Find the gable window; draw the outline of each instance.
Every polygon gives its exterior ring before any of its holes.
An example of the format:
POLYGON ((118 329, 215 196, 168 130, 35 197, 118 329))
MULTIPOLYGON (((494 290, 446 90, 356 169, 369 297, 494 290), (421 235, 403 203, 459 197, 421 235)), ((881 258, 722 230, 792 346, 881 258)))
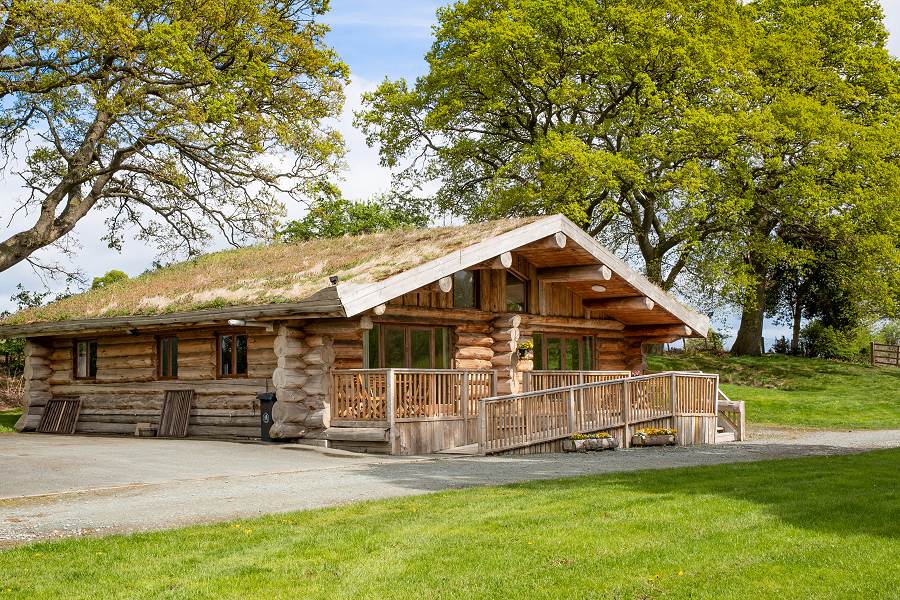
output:
POLYGON ((509 271, 506 271, 506 310, 510 312, 526 312, 527 308, 527 283, 524 279, 509 271))
POLYGON ((88 379, 95 378, 97 373, 97 340, 79 340, 74 342, 73 353, 73 373, 75 378, 80 379, 88 379))
POLYGON ((550 335, 535 333, 533 337, 534 349, 534 370, 591 370, 593 363, 592 357, 593 351, 593 339, 589 336, 572 336, 550 335))
POLYGON ((226 334, 218 336, 218 360, 219 364, 218 373, 220 377, 239 377, 247 375, 248 367, 247 351, 248 349, 248 336, 243 334, 226 334))
POLYGON ((453 274, 453 304, 454 308, 470 308, 475 309, 479 308, 479 284, 478 286, 479 274, 477 271, 462 270, 453 274))
POLYGON ((158 341, 157 353, 158 375, 160 379, 175 379, 178 375, 178 340, 176 336, 171 336, 167 337, 160 337, 158 341))
POLYGON ((386 325, 375 325, 368 333, 365 339, 365 353, 366 361, 365 368, 449 368, 449 330, 444 327, 423 327, 422 326, 386 325))

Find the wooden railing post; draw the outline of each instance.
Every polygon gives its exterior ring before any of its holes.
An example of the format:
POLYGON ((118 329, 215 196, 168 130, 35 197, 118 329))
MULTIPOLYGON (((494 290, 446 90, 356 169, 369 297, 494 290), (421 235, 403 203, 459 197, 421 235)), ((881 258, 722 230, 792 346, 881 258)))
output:
POLYGON ((460 414, 462 418, 464 431, 465 443, 469 444, 468 431, 469 397, 469 371, 464 371, 461 378, 460 403, 460 414))
POLYGON ((493 397, 497 395, 498 371, 496 370, 491 370, 490 396, 493 397))
POLYGON ((484 398, 481 399, 478 414, 478 423, 479 439, 478 441, 480 454, 486 454, 487 447, 486 432, 487 434, 486 420, 487 404, 484 398))
POLYGON ((386 373, 385 390, 385 409, 388 428, 390 451, 392 455, 398 453, 397 442, 397 433, 395 423, 395 402, 396 392, 395 373, 394 369, 387 369, 386 373))
POLYGON ((672 372, 671 377, 670 397, 671 401, 671 409, 673 421, 673 428, 674 426, 674 419, 676 414, 677 402, 676 403, 677 387, 676 374, 672 372))
POLYGON ((624 439, 623 448, 629 448, 631 444, 630 420, 631 418, 631 388, 629 380, 622 381, 623 391, 623 410, 624 432, 624 439))
POLYGON ((523 391, 526 392, 532 391, 531 388, 532 383, 531 382, 531 378, 532 374, 526 370, 523 374, 523 391))
POLYGON ((570 434, 576 433, 576 413, 575 390, 570 387, 567 392, 567 406, 568 428, 570 434))

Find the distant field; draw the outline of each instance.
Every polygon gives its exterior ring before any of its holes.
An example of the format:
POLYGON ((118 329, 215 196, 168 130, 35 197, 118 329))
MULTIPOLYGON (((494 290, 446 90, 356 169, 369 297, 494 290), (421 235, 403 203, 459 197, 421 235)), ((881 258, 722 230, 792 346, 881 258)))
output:
POLYGON ((880 367, 777 355, 758 357, 719 357, 700 355, 687 356, 668 355, 650 357, 651 370, 699 370, 720 374, 723 391, 733 400, 745 400, 748 420, 751 424, 796 427, 855 429, 875 429, 900 428, 900 367, 880 367))

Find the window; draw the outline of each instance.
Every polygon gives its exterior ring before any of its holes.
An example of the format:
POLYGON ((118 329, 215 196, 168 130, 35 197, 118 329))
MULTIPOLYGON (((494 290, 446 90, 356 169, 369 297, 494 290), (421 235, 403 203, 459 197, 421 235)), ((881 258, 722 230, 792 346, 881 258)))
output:
POLYGON ((449 329, 441 327, 426 327, 395 325, 375 325, 368 333, 365 339, 366 349, 366 368, 449 368, 449 329))
POLYGON ((536 333, 533 335, 534 351, 534 369, 539 370, 592 370, 593 339, 588 336, 570 336, 548 335, 536 333))
POLYGON ((506 271, 506 310, 512 312, 526 312, 527 308, 527 286, 526 281, 510 271, 506 271))
POLYGON ((218 347, 219 367, 218 372, 220 377, 238 377, 247 375, 248 361, 247 362, 248 339, 248 335, 233 334, 219 335, 218 347))
POLYGON ((453 304, 454 308, 471 308, 475 309, 479 308, 479 273, 475 271, 462 270, 453 274, 453 304))
POLYGON ((88 379, 95 378, 97 373, 97 340, 79 340, 74 343, 73 354, 73 369, 74 377, 78 379, 88 379))
POLYGON ((157 352, 158 376, 161 379, 175 379, 178 375, 178 339, 174 336, 159 338, 157 352))

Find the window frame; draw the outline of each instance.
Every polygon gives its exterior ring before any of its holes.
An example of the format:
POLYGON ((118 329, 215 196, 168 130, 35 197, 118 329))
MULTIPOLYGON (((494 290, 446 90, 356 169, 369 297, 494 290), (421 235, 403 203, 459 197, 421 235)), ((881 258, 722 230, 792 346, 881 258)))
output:
POLYGON ((157 365, 157 378, 160 380, 178 380, 178 335, 161 335, 157 337, 156 359, 157 365), (169 365, 170 374, 166 375, 163 372, 164 365, 162 347, 167 340, 170 344, 169 349, 169 365), (174 362, 172 359, 174 347, 174 362))
POLYGON ((450 328, 446 326, 394 323, 376 323, 371 331, 364 336, 364 368, 371 369, 396 368, 411 369, 453 369, 453 361, 452 342, 450 334, 450 328), (403 367, 385 367, 385 329, 398 329, 403 331, 403 367), (429 347, 430 367, 412 367, 413 360, 412 351, 412 333, 414 331, 426 331, 430 333, 429 347), (446 337, 446 366, 435 366, 438 358, 438 345, 441 341, 439 331, 443 330, 446 337), (372 335, 377 336, 375 352, 379 364, 371 365, 372 351, 372 335))
POLYGON ((594 341, 593 336, 588 336, 576 334, 564 334, 535 332, 532 337, 541 336, 539 341, 534 342, 536 347, 540 345, 540 352, 534 354, 535 361, 540 360, 540 364, 535 366, 535 370, 584 371, 593 370, 594 363, 593 356, 594 341), (548 351, 550 339, 559 340, 560 358, 560 369, 551 369, 548 365, 548 351), (567 365, 566 352, 567 343, 574 339, 578 345, 577 365, 573 368, 567 365), (584 368, 587 361, 588 368, 584 368))
POLYGON ((86 381, 91 381, 96 379, 98 368, 97 364, 98 356, 98 341, 95 337, 88 339, 74 339, 72 349, 72 376, 73 380, 86 381), (78 348, 81 343, 88 344, 87 367, 87 374, 82 376, 78 374, 78 348), (91 349, 93 349, 93 362, 91 355, 91 349))
POLYGON ((505 311, 509 313, 524 314, 529 312, 529 278, 511 269, 506 269, 504 279, 504 303, 505 311), (510 276, 516 279, 523 285, 523 303, 521 310, 514 310, 510 308, 509 299, 509 280, 510 276))
POLYGON ((250 369, 249 358, 249 340, 250 336, 246 333, 236 332, 216 332, 216 379, 248 378, 250 369), (231 363, 233 371, 227 374, 222 374, 222 341, 224 337, 230 337, 234 338, 231 350, 231 363), (237 338, 242 336, 247 338, 247 365, 245 373, 237 373, 237 338))
POLYGON ((463 310, 481 310, 481 271, 472 269, 463 269, 453 274, 453 290, 451 291, 453 308, 463 310), (457 306, 456 299, 457 284, 456 283, 456 275, 463 272, 472 274, 473 296, 473 306, 457 306))

